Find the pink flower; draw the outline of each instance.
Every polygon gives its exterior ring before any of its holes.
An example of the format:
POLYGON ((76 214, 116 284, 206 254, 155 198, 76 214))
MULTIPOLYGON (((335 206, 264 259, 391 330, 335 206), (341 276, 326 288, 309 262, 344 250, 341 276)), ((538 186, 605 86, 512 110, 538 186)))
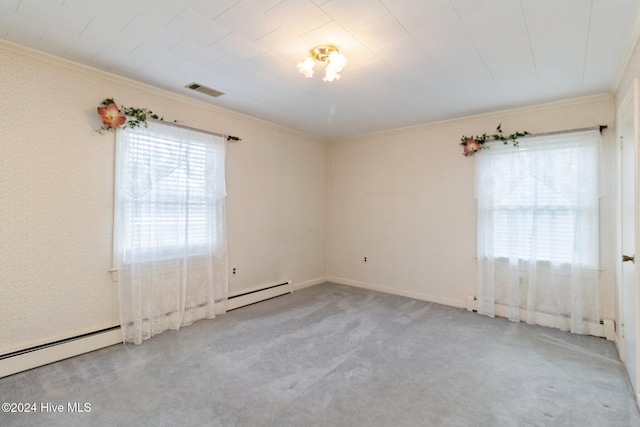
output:
POLYGON ((478 143, 475 139, 471 138, 469 138, 465 141, 464 146, 464 155, 467 156, 473 155, 477 150, 478 152, 481 148, 482 150, 482 145, 478 143))
POLYGON ((116 128, 122 125, 126 122, 126 117, 120 110, 115 103, 111 103, 105 107, 97 107, 98 112, 103 120, 103 124, 105 127, 116 128))

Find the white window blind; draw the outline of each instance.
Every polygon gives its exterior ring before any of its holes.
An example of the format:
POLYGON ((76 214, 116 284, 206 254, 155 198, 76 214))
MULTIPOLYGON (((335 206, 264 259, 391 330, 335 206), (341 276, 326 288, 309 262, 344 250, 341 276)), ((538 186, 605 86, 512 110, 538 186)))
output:
POLYGON ((216 241, 219 229, 215 210, 216 200, 225 195, 224 184, 224 138, 181 129, 177 132, 165 125, 160 132, 157 127, 119 130, 118 145, 118 166, 116 231, 115 235, 119 237, 117 258, 123 263, 128 263, 163 258, 174 258, 186 255, 192 256, 210 253, 216 241), (217 144, 211 143, 210 138, 221 140, 217 144))
POLYGON ((598 245, 591 245, 587 248, 575 246, 579 243, 577 232, 586 231, 597 235, 598 225, 598 149, 595 144, 585 145, 585 139, 579 135, 559 135, 527 139, 519 148, 494 144, 490 149, 479 154, 478 162, 490 162, 490 174, 478 177, 478 185, 484 186, 484 190, 494 189, 490 202, 479 206, 492 220, 493 256, 563 263, 572 263, 575 250, 583 251, 583 261, 592 266, 598 266, 598 245))

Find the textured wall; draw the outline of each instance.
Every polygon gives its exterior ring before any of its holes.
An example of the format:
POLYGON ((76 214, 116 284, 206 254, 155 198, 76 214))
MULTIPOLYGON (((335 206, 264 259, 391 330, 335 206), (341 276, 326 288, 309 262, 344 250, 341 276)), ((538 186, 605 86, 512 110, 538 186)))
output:
POLYGON ((243 142, 229 144, 227 158, 228 200, 228 229, 230 266, 238 268, 238 274, 230 279, 230 292, 234 293, 267 283, 291 279, 297 284, 324 278, 326 273, 327 144, 322 141, 266 123, 163 92, 100 72, 24 51, 12 45, 0 44, 0 150, 0 354, 112 326, 118 323, 117 285, 111 278, 114 153, 114 138, 112 134, 99 135, 94 131, 101 123, 95 107, 106 97, 112 97, 122 105, 147 107, 169 119, 176 119, 189 126, 241 136, 243 142))
MULTIPOLYGON (((613 146, 613 99, 603 96, 508 111, 336 141, 329 145, 329 243, 328 274, 337 281, 375 288, 452 305, 465 307, 467 295, 475 295, 476 277, 476 210, 474 194, 474 159, 462 156, 461 135, 491 133, 500 122, 505 133, 525 130, 534 133, 594 126, 602 124, 611 126, 602 136, 607 148, 607 166, 612 167, 610 152, 613 146)), ((609 190, 601 202, 603 223, 602 236, 603 258, 601 314, 609 319, 615 315, 614 263, 611 247, 615 233, 612 222, 615 197, 611 181, 604 186, 609 190)))

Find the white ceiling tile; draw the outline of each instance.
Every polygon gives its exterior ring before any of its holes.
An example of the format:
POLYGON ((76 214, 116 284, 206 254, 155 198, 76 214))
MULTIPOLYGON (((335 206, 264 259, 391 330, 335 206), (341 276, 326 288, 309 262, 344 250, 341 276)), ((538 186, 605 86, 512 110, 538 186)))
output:
MULTIPOLYGON (((504 6, 506 4, 513 1, 511 0, 485 0, 481 1, 475 0, 451 0, 452 4, 460 16, 464 16, 480 12, 500 6, 504 6)), ((494 18, 498 18, 495 15, 494 18)))
POLYGON ((572 20, 570 21, 546 24, 546 27, 537 26, 533 29, 529 30, 530 41, 531 47, 534 52, 548 50, 553 48, 559 44, 568 44, 586 41, 588 38, 589 20, 572 20))
POLYGON ((42 37, 35 38, 34 35, 28 32, 17 31, 9 32, 8 40, 18 44, 28 45, 32 48, 56 56, 63 56, 67 49, 66 46, 58 44, 53 40, 42 37))
POLYGON ((281 56, 285 58, 289 58, 296 63, 302 61, 314 46, 309 46, 305 40, 287 28, 283 27, 279 28, 253 41, 253 43, 262 49, 281 56))
POLYGON ((82 31, 81 36, 96 42, 111 46, 113 49, 117 49, 126 54, 129 53, 142 43, 140 39, 130 36, 111 27, 109 27, 97 21, 91 21, 87 27, 82 31))
POLYGON ((425 51, 438 65, 444 69, 466 68, 482 63, 480 55, 473 41, 465 34, 455 38, 435 41, 428 44, 421 45, 425 51))
POLYGON ((38 22, 46 22, 48 26, 52 26, 63 29, 74 34, 78 34, 90 23, 90 18, 71 10, 65 9, 59 5, 49 2, 44 2, 37 0, 22 0, 18 10, 22 17, 38 22))
POLYGON ((463 93, 471 99, 477 99, 485 102, 489 100, 497 100, 501 93, 500 89, 493 79, 488 79, 457 85, 463 93))
POLYGON ((332 0, 322 4, 322 9, 333 19, 346 29, 350 30, 380 18, 388 14, 388 10, 377 0, 332 0))
POLYGON ((566 0, 559 2, 555 0, 521 0, 532 49, 535 51, 552 49, 556 44, 567 44, 587 40, 590 18, 591 2, 582 0, 566 0))
POLYGON ((230 30, 222 26, 215 21, 200 14, 192 9, 187 8, 168 24, 169 27, 181 33, 186 35, 199 42, 204 44, 209 45, 220 39, 231 32, 230 30))
MULTIPOLYGON (((47 29, 47 25, 39 21, 15 12, 5 11, 0 16, 0 33, 4 32, 6 37, 11 40, 39 40, 43 36, 47 29)), ((21 43, 28 46, 30 45, 27 42, 21 43)))
POLYGON ((158 66, 170 69, 180 63, 183 59, 182 57, 171 52, 157 47, 149 43, 144 42, 131 52, 132 56, 143 60, 152 64, 158 65, 158 66))
POLYGON ((454 82, 460 85, 470 84, 491 79, 492 75, 487 68, 482 62, 474 63, 470 62, 465 66, 453 67, 445 68, 445 71, 454 82))
POLYGON ((20 0, 5 0, 0 2, 0 12, 4 13, 15 12, 16 12, 20 3, 20 0))
POLYGON ((298 72, 296 68, 292 66, 291 62, 277 55, 268 53, 254 58, 248 61, 242 61, 251 72, 257 73, 261 73, 265 75, 270 76, 274 79, 285 78, 282 76, 287 75, 297 78, 301 76, 298 72))
POLYGON ((386 45, 374 50, 375 54, 381 59, 397 69, 409 67, 414 63, 425 57, 426 55, 422 48, 413 38, 408 37, 394 43, 386 45))
POLYGON ((252 71, 245 61, 241 61, 229 56, 224 56, 219 59, 209 66, 213 71, 219 74, 233 77, 242 80, 248 80, 248 77, 252 75, 252 71))
POLYGON ((274 21, 275 16, 270 16, 270 19, 265 19, 265 12, 283 0, 242 0, 215 18, 215 22, 227 28, 244 36, 252 41, 278 28, 280 25, 274 21))
POLYGON ((221 14, 239 2, 241 0, 214 0, 216 1, 208 0, 182 0, 187 6, 205 16, 210 18, 214 18, 221 14))
POLYGON ((487 65, 492 76, 497 80, 518 78, 520 75, 524 78, 529 75, 537 75, 536 65, 532 57, 529 61, 521 62, 514 62, 507 65, 497 61, 488 63, 487 65))
POLYGON ((564 0, 560 1, 556 0, 521 0, 522 6, 526 16, 528 24, 535 24, 537 27, 541 22, 552 23, 558 23, 576 20, 581 21, 588 20, 591 12, 592 4, 592 0, 564 0))
POLYGON ((216 82, 216 78, 220 75, 211 68, 195 62, 186 60, 174 67, 173 67, 172 71, 176 72, 182 75, 187 79, 183 82, 182 81, 174 83, 184 86, 193 82, 196 82, 213 88, 225 92, 225 89, 217 86, 215 86, 216 82))
POLYGON ((465 31, 462 23, 458 15, 448 0, 433 0, 409 3, 405 0, 381 0, 404 28, 411 33, 413 38, 420 43, 428 43, 440 39, 445 39, 458 37, 465 31))
MULTIPOLYGON (((146 65, 148 63, 141 59, 134 57, 127 53, 123 53, 120 49, 117 49, 109 45, 105 45, 88 63, 89 65, 109 71, 118 74, 129 76, 136 75, 136 72, 146 65)), ((145 81, 144 79, 138 78, 139 81, 145 81)))
POLYGON ((537 74, 534 70, 527 72, 513 72, 509 73, 508 70, 500 78, 496 79, 496 84, 504 95, 515 95, 520 96, 523 100, 532 95, 539 96, 540 94, 540 87, 537 74))
POLYGON ((123 28, 136 16, 136 11, 129 8, 128 6, 130 2, 125 0, 110 0, 107 2, 100 0, 66 0, 62 5, 64 12, 78 13, 86 17, 100 22, 106 25, 119 29, 123 28))
POLYGON ((265 12, 263 19, 278 27, 285 27, 294 34, 301 35, 321 26, 331 21, 331 19, 321 8, 309 1, 291 0, 285 0, 265 12), (295 15, 295 19, 290 18, 295 15))
MULTIPOLYGON (((346 68, 340 73, 342 78, 346 81, 352 79, 363 79, 370 83, 375 83, 386 78, 394 76, 398 78, 402 77, 390 65, 380 60, 376 60, 358 67, 352 68, 346 68)), ((324 75, 324 70, 320 69, 318 72, 322 75, 324 75)))
POLYGON ((569 96, 572 94, 579 93, 582 87, 584 74, 584 59, 572 60, 538 68, 538 74, 541 90, 543 95, 549 95, 555 93, 561 93, 563 97, 569 96))
POLYGON ((186 4, 180 1, 172 0, 137 0, 128 2, 128 7, 138 12, 138 15, 143 15, 147 18, 160 24, 165 25, 178 16, 181 12, 187 8, 186 4))
POLYGON ((557 45, 553 48, 548 50, 535 52, 534 58, 535 62, 538 67, 544 67, 569 60, 579 60, 585 57, 587 46, 586 42, 576 42, 578 43, 563 44, 557 45))
POLYGON ((65 49, 63 56, 68 59, 72 58, 91 57, 98 53, 104 45, 102 43, 96 42, 56 28, 49 28, 44 35, 42 39, 48 43, 59 46, 65 49))
POLYGON ((444 72, 434 61, 427 57, 423 57, 418 60, 411 63, 410 66, 400 69, 396 68, 403 77, 408 80, 425 87, 443 87, 452 85, 451 77, 444 72))
POLYGON ((138 72, 147 82, 162 82, 166 85, 172 84, 174 85, 178 84, 184 86, 190 82, 187 76, 180 72, 172 69, 169 69, 152 64, 146 63, 138 72))
POLYGON ((384 15, 384 16, 352 30, 352 33, 365 45, 371 49, 374 50, 383 46, 388 45, 409 37, 408 33, 392 15, 384 15))
POLYGON ((255 43, 236 33, 231 33, 216 42, 213 46, 228 55, 232 55, 236 59, 243 61, 249 60, 265 54, 267 50, 256 43, 255 43))
POLYGON ((526 31, 523 27, 508 27, 502 28, 498 31, 485 34, 480 37, 474 38, 474 42, 484 62, 490 69, 498 67, 510 67, 522 63, 531 63, 533 59, 528 37, 526 31))
POLYGON ((612 5, 610 0, 592 0, 591 19, 591 27, 598 26, 608 27, 612 32, 617 33, 621 29, 626 27, 636 18, 640 4, 637 0, 630 1, 618 0, 612 5))
POLYGON ((142 15, 138 15, 122 30, 126 33, 140 40, 151 43, 159 47, 169 49, 185 38, 185 35, 164 25, 157 23, 157 22, 142 15))
POLYGON ((483 8, 469 13, 461 18, 467 32, 473 37, 482 37, 488 33, 500 32, 513 27, 526 28, 524 17, 520 1, 506 1, 498 2, 493 6, 489 8, 483 8), (496 22, 500 25, 491 25, 491 22, 496 22))
POLYGON ((623 58, 627 45, 621 40, 617 43, 611 43, 607 41, 600 40, 596 41, 595 40, 588 43, 586 49, 586 58, 585 60, 587 63, 600 61, 605 62, 615 62, 621 58, 623 58))
POLYGON ((194 63, 200 64, 205 66, 210 64, 222 57, 225 53, 221 50, 217 48, 215 44, 212 46, 205 45, 190 38, 185 38, 170 49, 171 52, 184 58, 194 63))
POLYGON ((583 86, 592 88, 590 93, 599 93, 612 91, 613 87, 611 80, 606 78, 606 76, 613 75, 615 74, 619 66, 615 60, 605 61, 599 59, 595 61, 590 61, 585 64, 583 82, 583 86))

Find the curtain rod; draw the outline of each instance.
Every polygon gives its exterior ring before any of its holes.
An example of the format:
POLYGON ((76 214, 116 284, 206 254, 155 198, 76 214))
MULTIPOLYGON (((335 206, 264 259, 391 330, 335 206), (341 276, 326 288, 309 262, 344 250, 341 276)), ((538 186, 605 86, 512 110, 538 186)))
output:
POLYGON ((220 136, 226 138, 227 141, 241 141, 241 138, 235 136, 218 133, 204 130, 180 124, 176 122, 165 121, 163 120, 150 118, 148 120, 173 126, 189 130, 191 130, 211 135, 216 136, 220 136))
POLYGON ((573 129, 556 131, 547 132, 541 133, 529 134, 521 138, 541 136, 546 136, 559 134, 579 132, 584 131, 594 130, 598 130, 601 134, 603 130, 608 128, 608 125, 599 125, 590 127, 573 129))

